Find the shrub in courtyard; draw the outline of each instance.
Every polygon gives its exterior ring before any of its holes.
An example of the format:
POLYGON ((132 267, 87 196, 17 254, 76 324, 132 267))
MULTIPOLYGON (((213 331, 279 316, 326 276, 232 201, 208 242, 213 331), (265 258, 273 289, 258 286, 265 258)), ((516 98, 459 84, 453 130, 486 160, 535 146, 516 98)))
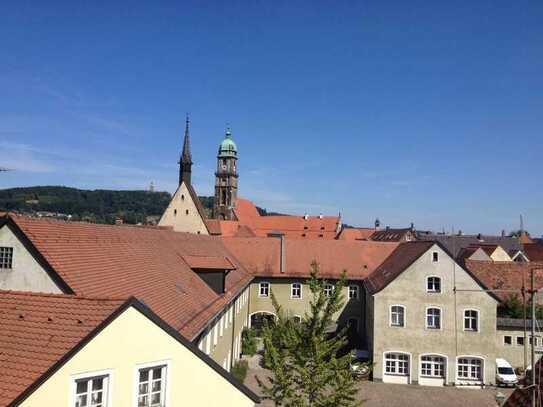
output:
POLYGON ((246 377, 248 369, 248 362, 244 360, 241 360, 237 362, 232 366, 231 372, 235 378, 242 383, 243 383, 246 377))
POLYGON ((252 329, 248 328, 244 328, 242 332, 242 354, 252 356, 256 353, 257 347, 256 332, 252 329))
POLYGON ((347 343, 346 328, 333 337, 327 333, 327 329, 333 322, 333 315, 343 307, 344 301, 342 291, 345 285, 345 273, 329 296, 325 291, 326 281, 318 277, 319 269, 317 262, 311 264, 311 277, 309 283, 311 293, 310 310, 304 317, 301 324, 293 322, 278 303, 272 291, 271 296, 277 317, 272 327, 265 322, 263 330, 264 350, 264 364, 272 371, 266 381, 256 378, 266 397, 272 400, 277 406, 316 407, 351 407, 361 405, 356 399, 356 383, 350 367, 351 353, 342 354, 341 350, 347 343))

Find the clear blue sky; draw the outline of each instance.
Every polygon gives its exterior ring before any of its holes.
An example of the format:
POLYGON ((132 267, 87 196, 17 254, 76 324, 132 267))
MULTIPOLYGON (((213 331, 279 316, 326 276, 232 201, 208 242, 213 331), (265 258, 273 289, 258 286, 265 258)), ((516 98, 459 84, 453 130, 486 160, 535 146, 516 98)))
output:
POLYGON ((336 214, 340 209, 346 222, 367 227, 378 216, 385 225, 406 226, 412 221, 420 228, 496 233, 518 227, 518 215, 524 214, 526 227, 535 235, 543 235, 543 184, 542 180, 543 124, 543 3, 539 1, 376 1, 123 2, 124 6, 104 2, 3 2, 0 15, 0 165, 15 168, 14 172, 0 174, 0 186, 63 185, 85 188, 144 189, 153 181, 159 190, 175 190, 185 112, 191 112, 194 184, 200 194, 211 194, 216 151, 228 121, 239 148, 240 195, 254 200, 260 207, 293 213, 336 214))

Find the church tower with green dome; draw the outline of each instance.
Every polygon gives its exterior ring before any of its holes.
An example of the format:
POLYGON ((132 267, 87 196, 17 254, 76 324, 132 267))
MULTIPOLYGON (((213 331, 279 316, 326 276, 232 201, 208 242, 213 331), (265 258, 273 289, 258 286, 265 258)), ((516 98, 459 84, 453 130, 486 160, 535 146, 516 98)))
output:
POLYGON ((214 219, 227 220, 235 220, 234 209, 236 205, 238 185, 237 158, 237 147, 232 138, 230 129, 227 128, 224 140, 220 143, 217 159, 217 166, 215 184, 215 191, 213 215, 214 219))

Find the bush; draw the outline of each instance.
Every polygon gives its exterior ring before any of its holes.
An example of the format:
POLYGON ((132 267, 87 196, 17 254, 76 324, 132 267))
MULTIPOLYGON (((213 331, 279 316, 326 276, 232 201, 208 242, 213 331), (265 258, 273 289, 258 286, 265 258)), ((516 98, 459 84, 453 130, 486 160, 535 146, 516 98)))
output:
POLYGON ((237 362, 232 366, 231 372, 236 379, 241 383, 243 383, 246 377, 248 369, 248 362, 244 360, 241 360, 237 362))
POLYGON ((245 328, 242 332, 242 354, 252 356, 256 353, 257 349, 256 333, 253 329, 245 328))

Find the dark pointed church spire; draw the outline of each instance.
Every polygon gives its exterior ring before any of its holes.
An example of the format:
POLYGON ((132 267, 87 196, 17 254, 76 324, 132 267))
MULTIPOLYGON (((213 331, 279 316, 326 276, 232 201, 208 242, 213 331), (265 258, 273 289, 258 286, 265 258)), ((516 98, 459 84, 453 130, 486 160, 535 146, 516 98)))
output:
POLYGON ((186 122, 184 138, 183 147, 179 163, 180 167, 179 178, 179 186, 183 181, 187 184, 191 184, 191 175, 192 159, 190 149, 190 144, 189 125, 190 123, 188 115, 186 117, 186 122))

